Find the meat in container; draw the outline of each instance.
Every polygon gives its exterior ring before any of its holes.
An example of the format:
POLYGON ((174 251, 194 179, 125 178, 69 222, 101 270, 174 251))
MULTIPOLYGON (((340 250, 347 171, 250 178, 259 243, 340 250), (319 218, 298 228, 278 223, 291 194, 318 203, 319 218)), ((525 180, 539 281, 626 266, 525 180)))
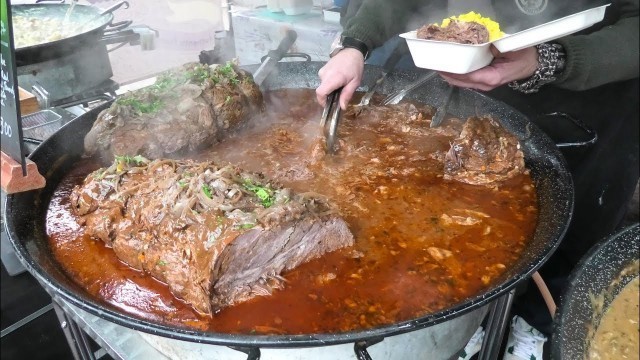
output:
POLYGON ((449 42, 421 39, 417 37, 417 30, 404 33, 399 35, 406 40, 412 57, 416 67, 440 71, 461 74, 469 73, 490 64, 493 58, 490 48, 491 43, 487 42, 482 44, 464 44, 449 42))

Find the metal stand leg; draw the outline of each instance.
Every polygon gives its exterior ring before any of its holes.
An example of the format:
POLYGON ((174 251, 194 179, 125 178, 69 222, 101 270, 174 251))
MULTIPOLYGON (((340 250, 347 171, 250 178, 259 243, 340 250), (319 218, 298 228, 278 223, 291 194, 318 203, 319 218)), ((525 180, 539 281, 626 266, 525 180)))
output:
POLYGON ((65 313, 60 307, 54 299, 52 304, 60 323, 65 336, 70 347, 75 360, 96 360, 92 351, 87 337, 83 330, 79 328, 75 322, 67 317, 65 313))
POLYGON ((515 289, 512 289, 510 292, 495 300, 491 307, 486 327, 486 330, 481 349, 477 360, 494 360, 498 357, 504 334, 509 322, 509 317, 515 294, 515 289))

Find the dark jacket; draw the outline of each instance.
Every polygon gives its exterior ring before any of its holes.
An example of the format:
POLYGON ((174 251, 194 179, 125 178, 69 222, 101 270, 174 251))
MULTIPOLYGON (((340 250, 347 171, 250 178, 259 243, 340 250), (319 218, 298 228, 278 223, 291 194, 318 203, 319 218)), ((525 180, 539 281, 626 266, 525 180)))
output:
MULTIPOLYGON (((583 90, 596 87, 611 82, 626 80, 638 77, 639 59, 640 55, 639 42, 638 0, 615 0, 607 10, 606 20, 581 34, 569 36, 556 40, 564 46, 567 54, 567 64, 564 72, 554 84, 559 87, 574 90, 583 90)), ((427 23, 440 22, 441 19, 451 15, 446 13, 447 1, 405 0, 361 0, 363 5, 357 7, 357 12, 345 21, 343 34, 362 40, 372 49, 381 45, 394 35, 415 29, 427 23)), ((579 10, 576 5, 562 9, 548 9, 554 11, 551 15, 542 13, 532 16, 513 17, 515 4, 515 0, 494 1, 498 22, 506 24, 502 28, 514 31, 522 30, 523 25, 530 27, 544 21, 573 13, 579 10)))

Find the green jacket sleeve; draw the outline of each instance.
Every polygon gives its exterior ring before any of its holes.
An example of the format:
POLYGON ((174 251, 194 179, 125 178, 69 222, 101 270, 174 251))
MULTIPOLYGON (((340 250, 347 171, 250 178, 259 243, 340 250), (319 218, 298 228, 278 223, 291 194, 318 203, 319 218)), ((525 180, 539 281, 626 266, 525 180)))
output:
POLYGON ((553 84, 559 87, 571 90, 584 90, 592 88, 608 83, 631 79, 639 76, 639 41, 638 0, 620 1, 621 18, 614 24, 587 35, 567 36, 556 41, 564 47, 567 57, 565 69, 558 80, 553 84))
POLYGON ((403 31, 412 12, 416 9, 420 2, 417 0, 364 0, 356 15, 347 21, 346 25, 342 34, 345 36, 350 36, 365 42, 370 49, 380 46, 393 35, 403 31))

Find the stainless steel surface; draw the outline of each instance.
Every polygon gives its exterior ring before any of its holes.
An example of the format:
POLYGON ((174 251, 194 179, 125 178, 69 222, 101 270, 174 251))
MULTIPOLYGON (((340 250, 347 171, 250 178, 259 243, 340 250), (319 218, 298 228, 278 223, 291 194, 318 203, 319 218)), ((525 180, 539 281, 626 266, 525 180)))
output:
POLYGON ((396 92, 391 94, 383 100, 382 105, 394 105, 399 103, 408 93, 424 84, 434 77, 438 73, 434 72, 430 72, 419 79, 396 92))
POLYGON ((110 322, 90 314, 80 309, 57 297, 54 297, 54 301, 75 324, 83 331, 87 334, 112 357, 117 360, 167 360, 166 356, 156 350, 143 339, 139 332, 127 328, 110 322))
POLYGON ((456 87, 450 85, 445 96, 445 99, 442 105, 438 108, 431 121, 430 126, 432 128, 438 127, 442 122, 448 110, 449 105, 456 89, 456 87))
MULTIPOLYGON (((407 359, 426 360, 448 360, 452 358, 457 359, 458 352, 463 348, 489 312, 490 304, 476 310, 436 325, 404 334, 385 338, 366 347, 366 351, 372 360, 403 360, 407 359)), ((162 337, 144 333, 139 334, 157 350, 172 360, 198 360, 202 359, 221 360, 247 360, 247 354, 222 346, 201 344, 162 337)), ((357 360, 353 342, 345 344, 317 347, 286 349, 260 347, 260 360, 357 360)))

